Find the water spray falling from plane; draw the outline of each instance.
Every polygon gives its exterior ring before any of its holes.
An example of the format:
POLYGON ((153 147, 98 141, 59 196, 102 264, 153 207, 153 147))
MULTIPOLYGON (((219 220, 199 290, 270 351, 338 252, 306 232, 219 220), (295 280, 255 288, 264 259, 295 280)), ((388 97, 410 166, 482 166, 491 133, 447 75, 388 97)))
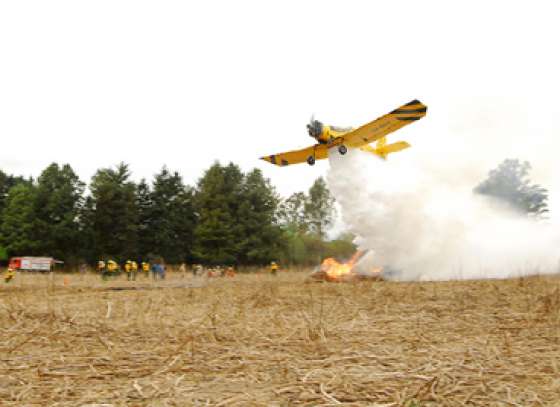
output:
POLYGON ((436 174, 421 170, 405 157, 388 161, 375 159, 360 150, 353 150, 345 157, 335 154, 329 155, 330 167, 327 178, 330 189, 341 207, 342 220, 357 237, 356 242, 361 250, 372 249, 356 266, 368 269, 377 266, 384 266, 386 277, 404 280, 430 280, 500 278, 558 272, 560 239, 560 231, 550 223, 526 219, 486 198, 472 193, 472 186, 442 186, 436 174))

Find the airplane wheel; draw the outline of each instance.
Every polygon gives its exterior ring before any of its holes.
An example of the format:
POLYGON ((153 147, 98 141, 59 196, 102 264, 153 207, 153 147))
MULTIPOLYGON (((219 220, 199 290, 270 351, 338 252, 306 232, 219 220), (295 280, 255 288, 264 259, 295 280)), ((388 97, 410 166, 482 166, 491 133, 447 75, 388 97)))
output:
POLYGON ((309 156, 307 159, 307 163, 312 166, 313 165, 315 164, 315 158, 313 156, 309 156))
POLYGON ((338 150, 341 155, 345 155, 347 152, 348 151, 346 146, 344 145, 340 145, 338 148, 338 150))

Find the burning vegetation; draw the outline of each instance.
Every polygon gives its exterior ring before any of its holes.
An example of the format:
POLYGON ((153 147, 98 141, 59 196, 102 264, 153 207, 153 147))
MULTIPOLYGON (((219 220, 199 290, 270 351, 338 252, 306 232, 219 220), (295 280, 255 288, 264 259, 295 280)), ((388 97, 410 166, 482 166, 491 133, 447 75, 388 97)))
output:
POLYGON ((317 270, 312 273, 310 277, 315 280, 333 282, 347 282, 363 280, 382 280, 382 268, 377 268, 367 271, 358 271, 357 264, 362 257, 368 252, 364 251, 358 251, 346 262, 339 262, 333 258, 325 258, 317 270))

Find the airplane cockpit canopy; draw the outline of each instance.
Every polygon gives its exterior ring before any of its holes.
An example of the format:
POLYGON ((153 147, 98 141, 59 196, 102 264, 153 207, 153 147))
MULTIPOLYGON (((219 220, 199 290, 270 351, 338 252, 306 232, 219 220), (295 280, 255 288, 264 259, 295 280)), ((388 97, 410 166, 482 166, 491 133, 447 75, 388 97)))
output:
POLYGON ((344 127, 334 126, 330 126, 331 130, 338 132, 348 132, 352 130, 354 128, 350 127, 344 127))

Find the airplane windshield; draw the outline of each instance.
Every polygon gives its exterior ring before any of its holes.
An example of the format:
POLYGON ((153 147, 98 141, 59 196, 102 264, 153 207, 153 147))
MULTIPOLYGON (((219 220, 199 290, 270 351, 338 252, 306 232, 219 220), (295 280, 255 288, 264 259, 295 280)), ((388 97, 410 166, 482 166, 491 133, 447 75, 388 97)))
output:
POLYGON ((353 127, 346 127, 330 126, 330 127, 333 131, 340 132, 347 132, 353 129, 351 128, 353 127))

